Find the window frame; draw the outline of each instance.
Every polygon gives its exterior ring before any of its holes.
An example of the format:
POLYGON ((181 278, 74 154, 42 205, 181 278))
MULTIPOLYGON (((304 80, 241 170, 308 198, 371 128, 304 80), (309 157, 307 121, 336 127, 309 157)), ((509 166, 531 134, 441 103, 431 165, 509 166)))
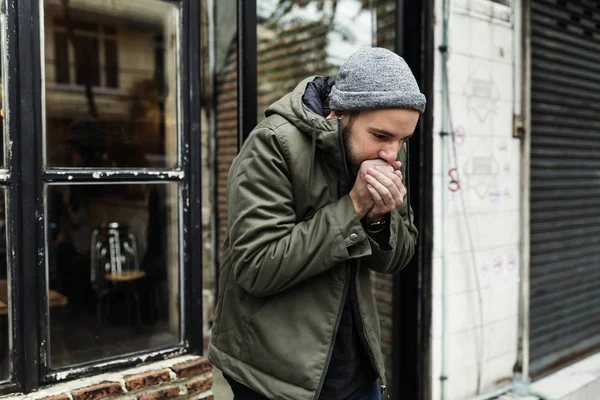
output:
POLYGON ((202 309, 202 247, 193 244, 201 242, 200 105, 200 3, 193 0, 153 0, 177 5, 179 10, 179 53, 177 69, 178 166, 174 168, 156 169, 122 169, 108 171, 99 169, 70 169, 44 166, 44 133, 45 115, 43 63, 43 14, 44 0, 4 0, 6 5, 8 46, 5 51, 7 61, 5 81, 12 81, 7 87, 8 99, 4 99, 11 112, 12 120, 7 128, 11 152, 10 168, 14 173, 9 177, 11 217, 9 221, 11 250, 10 271, 11 280, 12 362, 13 374, 11 382, 0 382, 0 395, 17 391, 28 393, 42 385, 84 375, 90 375, 113 369, 187 353, 203 354, 202 309), (48 317, 46 282, 45 204, 44 187, 49 183, 59 184, 68 182, 125 183, 178 182, 179 186, 180 293, 182 309, 180 313, 180 344, 58 369, 50 369, 49 360, 47 323, 48 317), (102 178, 94 178, 93 174, 99 172, 102 178))

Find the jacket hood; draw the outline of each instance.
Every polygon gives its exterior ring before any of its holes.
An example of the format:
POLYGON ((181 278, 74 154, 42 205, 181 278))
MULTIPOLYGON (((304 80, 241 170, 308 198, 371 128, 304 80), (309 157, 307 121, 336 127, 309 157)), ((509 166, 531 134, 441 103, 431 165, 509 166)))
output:
POLYGON ((265 112, 266 117, 276 114, 281 116, 294 126, 303 134, 311 138, 316 148, 321 151, 328 154, 327 159, 332 161, 333 165, 343 170, 345 161, 343 147, 341 140, 339 122, 337 118, 328 118, 322 114, 328 113, 328 109, 325 105, 335 78, 329 77, 312 76, 300 82, 295 89, 271 105, 265 112))

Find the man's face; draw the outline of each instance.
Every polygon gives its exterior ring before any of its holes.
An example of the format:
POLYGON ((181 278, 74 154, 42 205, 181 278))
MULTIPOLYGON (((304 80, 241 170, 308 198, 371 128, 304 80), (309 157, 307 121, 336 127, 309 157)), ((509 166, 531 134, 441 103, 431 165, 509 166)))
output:
POLYGON ((350 171, 355 177, 361 165, 365 160, 382 159, 390 164, 395 160, 404 140, 413 135, 420 113, 409 109, 381 109, 379 110, 365 110, 352 117, 348 114, 342 115, 342 132, 350 171))

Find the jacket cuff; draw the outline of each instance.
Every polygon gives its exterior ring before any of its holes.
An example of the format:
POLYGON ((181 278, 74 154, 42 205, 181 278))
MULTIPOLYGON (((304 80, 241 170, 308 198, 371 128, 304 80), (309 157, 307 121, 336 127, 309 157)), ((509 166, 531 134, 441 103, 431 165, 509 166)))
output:
POLYGON ((393 211, 388 214, 389 222, 385 230, 379 233, 369 235, 370 245, 374 250, 384 252, 390 252, 394 250, 395 245, 397 242, 398 235, 404 235, 404 230, 402 226, 403 222, 398 212, 393 211))
POLYGON ((398 243, 398 235, 405 235, 404 222, 400 214, 396 209, 390 213, 389 233, 390 231, 388 246, 392 249, 394 248, 396 243, 398 243))

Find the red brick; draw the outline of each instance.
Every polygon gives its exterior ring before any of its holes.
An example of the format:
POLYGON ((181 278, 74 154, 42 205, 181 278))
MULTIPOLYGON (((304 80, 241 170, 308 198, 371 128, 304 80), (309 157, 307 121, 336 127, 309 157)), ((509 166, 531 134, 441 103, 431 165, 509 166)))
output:
POLYGON ((212 385, 212 377, 208 376, 210 377, 205 377, 193 380, 187 383, 186 386, 188 393, 201 392, 207 391, 211 389, 212 385))
POLYGON ((212 366, 207 358, 201 358, 173 365, 171 368, 179 377, 183 378, 201 374, 208 371, 212 370, 212 366))
POLYGON ((70 400, 68 394, 64 393, 62 394, 61 394, 45 397, 39 400, 70 400))
POLYGON ((72 393, 74 400, 97 400, 109 397, 118 395, 123 393, 123 391, 120 383, 116 382, 104 382, 99 384, 90 386, 75 390, 72 393))
POLYGON ((170 373, 168 369, 162 369, 160 370, 155 370, 133 375, 126 376, 124 379, 127 390, 135 390, 151 386, 170 381, 170 373))
POLYGON ((164 389, 153 392, 147 393, 138 397, 139 400, 152 400, 167 399, 177 397, 180 393, 180 389, 177 387, 171 387, 173 388, 164 389))

